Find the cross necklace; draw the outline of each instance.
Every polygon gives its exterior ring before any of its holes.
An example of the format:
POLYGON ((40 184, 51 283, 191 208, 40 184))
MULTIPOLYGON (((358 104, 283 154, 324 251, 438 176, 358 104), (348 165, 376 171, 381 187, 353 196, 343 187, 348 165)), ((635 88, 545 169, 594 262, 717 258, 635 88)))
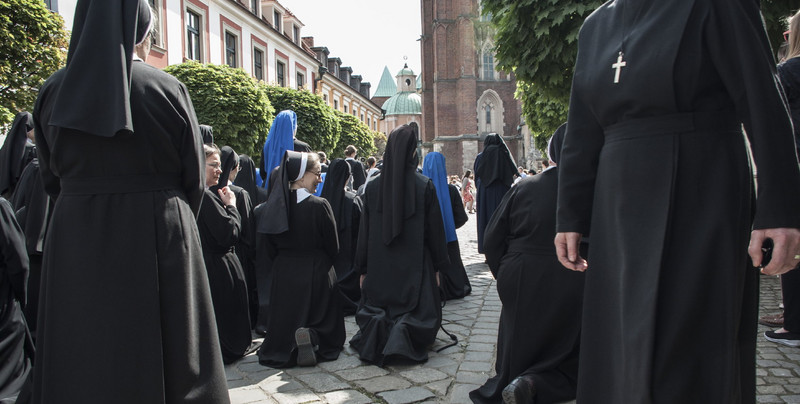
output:
MULTIPOLYGON (((611 65, 612 69, 615 70, 614 83, 616 84, 620 82, 621 71, 623 67, 627 67, 627 63, 624 59, 624 53, 625 43, 627 38, 629 34, 625 31, 625 3, 627 2, 622 2, 621 6, 622 8, 621 12, 622 18, 622 30, 621 28, 622 37, 620 49, 616 62, 611 65)), ((632 24, 634 27, 644 6, 640 6, 635 16, 632 24)))

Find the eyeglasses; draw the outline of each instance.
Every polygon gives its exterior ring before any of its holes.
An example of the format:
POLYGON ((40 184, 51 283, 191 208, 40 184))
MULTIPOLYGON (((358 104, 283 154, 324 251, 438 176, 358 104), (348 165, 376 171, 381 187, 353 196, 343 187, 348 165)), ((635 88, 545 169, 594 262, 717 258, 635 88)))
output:
POLYGON ((788 42, 789 38, 789 34, 791 33, 791 30, 788 30, 783 33, 784 40, 788 42))
POLYGON ((308 171, 308 172, 313 174, 317 177, 321 179, 321 171, 316 172, 308 171))
POLYGON ((221 164, 219 163, 208 163, 207 166, 216 169, 221 169, 221 164))

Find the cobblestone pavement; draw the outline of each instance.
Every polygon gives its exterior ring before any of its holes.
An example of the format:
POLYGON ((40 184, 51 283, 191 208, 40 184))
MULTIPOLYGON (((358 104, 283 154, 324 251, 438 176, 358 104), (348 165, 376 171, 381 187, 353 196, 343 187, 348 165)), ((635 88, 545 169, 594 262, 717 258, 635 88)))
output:
MULTIPOLYGON (((470 215, 470 221, 458 231, 463 260, 473 288, 471 295, 461 300, 448 301, 443 310, 444 329, 458 336, 458 344, 439 353, 430 352, 430 359, 424 364, 388 366, 384 368, 362 363, 347 343, 357 330, 353 315, 345 319, 347 337, 344 350, 336 361, 321 363, 314 367, 286 369, 274 369, 260 365, 255 354, 226 367, 230 396, 233 404, 302 403, 388 403, 393 404, 423 402, 469 403, 468 392, 480 386, 494 373, 496 336, 501 306, 492 277, 482 255, 478 254, 474 215, 470 215)), ((800 403, 800 348, 791 348, 766 341, 762 333, 770 328, 759 326, 757 361, 757 400, 762 403, 800 403)), ((776 313, 780 298, 780 284, 777 278, 761 276, 761 314, 776 313)), ((447 344, 450 339, 440 331, 434 350, 447 344)))

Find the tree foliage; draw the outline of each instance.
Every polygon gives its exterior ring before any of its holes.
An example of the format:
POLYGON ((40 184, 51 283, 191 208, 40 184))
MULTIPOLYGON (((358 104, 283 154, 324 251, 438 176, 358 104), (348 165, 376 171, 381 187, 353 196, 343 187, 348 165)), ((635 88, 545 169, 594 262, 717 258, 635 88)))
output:
POLYGON ((50 75, 63 66, 66 54, 67 34, 63 27, 63 20, 58 14, 50 12, 41 0, 1 0, 0 5, 0 125, 9 124, 17 112, 24 110, 31 111, 40 86, 50 75))
MULTIPOLYGON (((536 147, 543 152, 549 137, 566 118, 570 90, 577 48, 578 33, 585 18, 605 1, 599 0, 590 0, 578 2, 567 0, 481 0, 483 14, 490 15, 495 32, 496 58, 500 69, 514 72, 518 83, 517 97, 522 100, 525 119, 535 139, 536 147)), ((783 41, 782 33, 786 28, 786 18, 796 11, 797 0, 761 0, 762 10, 770 39, 774 49, 783 41)))
POLYGON ((175 76, 187 86, 200 124, 212 125, 216 144, 231 146, 237 153, 259 156, 275 111, 267 95, 266 90, 241 69, 235 69, 225 65, 202 64, 192 61, 167 67, 165 71, 175 76))
POLYGON ((362 122, 353 115, 344 113, 339 111, 335 111, 335 115, 339 121, 341 128, 339 135, 338 147, 330 152, 330 158, 344 158, 344 148, 348 145, 354 145, 358 150, 358 154, 362 156, 368 156, 373 155, 376 151, 375 138, 378 133, 371 130, 362 122))
POLYGON ((296 137, 310 145, 313 151, 324 151, 328 154, 336 150, 341 129, 341 125, 334 112, 321 98, 306 90, 297 90, 289 88, 260 84, 266 91, 270 100, 277 111, 286 110, 292 110, 297 114, 298 126, 296 137))

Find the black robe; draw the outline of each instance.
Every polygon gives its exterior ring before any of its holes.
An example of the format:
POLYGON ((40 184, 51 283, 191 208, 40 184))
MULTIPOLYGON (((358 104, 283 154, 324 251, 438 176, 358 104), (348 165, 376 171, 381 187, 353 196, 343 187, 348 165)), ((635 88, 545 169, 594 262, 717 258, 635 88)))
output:
POLYGON ((280 234, 260 234, 258 249, 265 251, 271 261, 272 285, 266 335, 263 344, 258 353, 259 361, 262 365, 279 368, 296 366, 297 346, 295 340, 295 332, 298 328, 305 327, 311 330, 313 344, 319 348, 315 350, 317 362, 336 360, 343 348, 345 331, 339 293, 332 264, 339 250, 335 220, 327 200, 312 195, 297 204, 297 190, 289 193, 289 230, 280 234))
POLYGON ((473 168, 475 175, 476 192, 475 201, 475 205, 477 221, 477 240, 479 253, 484 253, 483 242, 486 227, 492 215, 505 194, 510 189, 513 176, 509 176, 507 180, 496 180, 490 183, 482 179, 478 174, 478 169, 481 164, 491 164, 486 162, 482 162, 483 154, 481 153, 476 158, 473 168))
POLYGON ((39 168, 38 159, 33 159, 22 173, 18 185, 15 190, 12 204, 16 211, 15 216, 25 235, 26 248, 30 265, 29 277, 27 289, 28 303, 24 306, 24 311, 30 332, 35 340, 38 314, 39 293, 44 242, 46 234, 53 203, 51 198, 45 192, 39 168))
POLYGON ((42 86, 34 113, 39 164, 45 189, 56 200, 44 249, 40 297, 33 402, 50 404, 99 402, 132 403, 223 403, 229 400, 209 287, 195 218, 203 193, 205 163, 195 115, 186 87, 173 77, 142 62, 132 62, 130 106, 136 133, 105 137, 49 126, 53 102, 63 77, 63 70, 56 73, 42 86))
POLYGON ((224 205, 219 196, 214 194, 212 190, 206 189, 197 222, 203 249, 203 256, 208 274, 222 353, 225 363, 230 363, 245 355, 252 342, 251 334, 247 284, 245 274, 233 247, 240 241, 242 225, 237 207, 224 205))
MULTIPOLYGON (((447 250, 450 264, 444 267, 440 273, 440 287, 444 293, 444 299, 447 300, 458 298, 462 298, 470 294, 472 289, 465 268, 461 259, 460 247, 458 239, 447 243, 447 250)), ((463 205, 460 193, 456 186, 449 184, 448 186, 454 221, 455 228, 460 228, 468 221, 468 217, 463 205)))
POLYGON ((13 403, 28 376, 33 363, 34 349, 22 310, 26 299, 26 283, 28 272, 28 258, 25 248, 24 234, 15 219, 11 205, 5 198, 0 198, 0 403, 13 403))
POLYGON ((387 246, 382 240, 383 224, 379 201, 382 176, 377 177, 368 184, 363 199, 363 209, 356 256, 356 271, 366 275, 362 287, 362 300, 356 315, 359 330, 350 342, 362 360, 382 366, 388 357, 402 357, 416 361, 426 361, 428 348, 433 344, 442 321, 441 302, 435 277, 448 263, 445 234, 435 189, 430 179, 418 173, 413 173, 415 190, 415 213, 404 221, 402 232, 387 246))
POLYGON ((534 380, 537 403, 550 403, 574 400, 576 392, 584 273, 567 271, 558 261, 554 245, 558 172, 554 167, 541 174, 524 178, 506 194, 487 227, 484 246, 490 269, 497 279, 497 290, 502 303, 497 346, 496 374, 481 387, 469 394, 474 403, 502 403, 501 391, 517 376, 526 375, 534 380))
POLYGON ((587 19, 581 31, 571 98, 566 139, 559 164, 558 231, 591 235, 590 260, 586 274, 578 394, 578 403, 643 402, 698 402, 751 403, 755 401, 755 356, 758 278, 747 257, 751 224, 757 229, 800 226, 800 177, 788 114, 777 87, 774 62, 756 3, 749 0, 667 1, 645 0, 608 2, 587 19), (758 203, 754 211, 752 178, 741 122, 744 126, 758 171, 758 203), (622 37, 626 36, 623 67, 618 84, 614 82, 622 37))
POLYGON ((228 185, 229 189, 233 192, 236 197, 236 203, 237 211, 240 215, 241 229, 239 239, 235 245, 235 251, 243 270, 247 284, 249 308, 251 323, 251 327, 254 327, 257 319, 259 306, 258 301, 257 282, 255 272, 255 261, 256 257, 255 246, 256 241, 255 232, 255 222, 253 202, 249 194, 244 188, 234 185, 228 185))
POLYGON ((338 230, 339 252, 334 261, 343 308, 343 314, 347 316, 355 314, 361 297, 360 274, 354 270, 354 265, 362 208, 361 198, 356 197, 354 192, 345 191, 343 204, 351 208, 345 210, 344 220, 347 224, 338 230))

